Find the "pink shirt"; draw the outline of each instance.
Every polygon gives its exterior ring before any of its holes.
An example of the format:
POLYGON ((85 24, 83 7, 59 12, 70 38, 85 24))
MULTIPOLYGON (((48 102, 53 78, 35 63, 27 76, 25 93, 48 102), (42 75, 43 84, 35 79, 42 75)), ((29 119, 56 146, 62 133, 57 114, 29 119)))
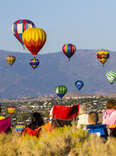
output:
POLYGON ((114 109, 107 109, 109 110, 104 110, 102 111, 103 115, 103 124, 110 125, 115 125, 116 123, 116 110, 114 109))

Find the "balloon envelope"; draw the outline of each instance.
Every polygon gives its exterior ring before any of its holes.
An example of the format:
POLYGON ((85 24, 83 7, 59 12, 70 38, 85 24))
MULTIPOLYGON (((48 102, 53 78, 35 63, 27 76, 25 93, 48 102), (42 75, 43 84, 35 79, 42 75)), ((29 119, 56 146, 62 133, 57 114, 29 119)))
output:
POLYGON ((24 19, 20 19, 16 21, 12 24, 12 32, 13 34, 16 38, 21 44, 23 47, 24 49, 24 44, 22 39, 22 35, 25 30, 29 28, 35 27, 35 24, 30 20, 24 19))
POLYGON ((56 87, 56 92, 57 96, 59 96, 62 100, 63 96, 67 93, 67 87, 63 85, 60 85, 56 87))
POLYGON ((107 80, 112 84, 115 82, 116 78, 116 72, 110 71, 111 72, 107 72, 106 75, 107 80))
POLYGON ((81 90, 83 88, 84 84, 84 82, 80 80, 77 80, 75 83, 75 87, 79 90, 81 90))
POLYGON ((76 46, 72 44, 68 43, 70 44, 64 44, 62 48, 64 54, 70 59, 76 51, 76 46))
POLYGON ((7 63, 12 66, 16 60, 16 57, 14 56, 7 56, 6 59, 7 63))
POLYGON ((34 58, 30 60, 29 64, 31 65, 33 69, 37 68, 37 67, 39 64, 39 59, 36 59, 34 56, 34 58))
POLYGON ((17 124, 16 127, 16 131, 20 132, 24 131, 25 125, 23 124, 17 124))
POLYGON ((110 54, 108 50, 99 50, 97 53, 97 57, 98 61, 99 61, 104 65, 106 63, 110 56, 110 54))
POLYGON ((16 107, 12 106, 8 107, 8 113, 10 114, 14 114, 16 110, 16 107))
POLYGON ((46 37, 47 37, 46 33, 43 29, 39 28, 31 28, 26 30, 25 30, 22 36, 22 37, 24 44, 27 48, 32 54, 33 55, 37 55, 37 54, 44 45, 46 41, 46 37))

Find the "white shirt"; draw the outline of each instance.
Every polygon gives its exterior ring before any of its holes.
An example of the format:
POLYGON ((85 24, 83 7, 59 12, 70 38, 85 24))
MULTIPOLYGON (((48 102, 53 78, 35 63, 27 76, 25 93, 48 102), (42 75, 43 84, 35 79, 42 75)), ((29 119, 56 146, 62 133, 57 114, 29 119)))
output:
POLYGON ((78 121, 77 128, 80 128, 82 124, 83 125, 85 126, 88 125, 88 114, 81 114, 83 115, 79 115, 79 120, 78 121))

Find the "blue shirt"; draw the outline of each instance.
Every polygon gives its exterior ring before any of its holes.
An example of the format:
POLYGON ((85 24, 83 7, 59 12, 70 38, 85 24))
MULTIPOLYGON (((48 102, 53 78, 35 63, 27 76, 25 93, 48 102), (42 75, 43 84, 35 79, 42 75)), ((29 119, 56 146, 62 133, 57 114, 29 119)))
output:
POLYGON ((107 132, 106 125, 98 124, 94 124, 96 125, 87 125, 87 127, 86 127, 89 132, 89 133, 93 133, 94 135, 94 133, 98 136, 107 138, 108 134, 107 132))

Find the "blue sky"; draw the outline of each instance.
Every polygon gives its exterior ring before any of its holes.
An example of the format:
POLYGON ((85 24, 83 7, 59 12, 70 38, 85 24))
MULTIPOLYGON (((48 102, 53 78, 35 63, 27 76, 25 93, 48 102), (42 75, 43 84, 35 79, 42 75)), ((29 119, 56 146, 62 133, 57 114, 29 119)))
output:
MULTIPOLYGON (((37 26, 42 28, 46 31, 47 35, 47 41, 44 47, 40 53, 45 53, 56 52, 61 51, 63 44, 69 42, 74 43, 77 47, 77 49, 102 49, 100 48, 108 49, 112 51, 116 51, 116 0, 17 0, 1 0, 0 5, 0 20, 1 18, 0 27, 0 49, 8 50, 13 51, 23 51, 20 45, 13 35, 11 31, 11 27, 12 23, 18 19, 25 18, 32 20, 37 26)), ((26 52, 29 53, 27 49, 26 52)))

